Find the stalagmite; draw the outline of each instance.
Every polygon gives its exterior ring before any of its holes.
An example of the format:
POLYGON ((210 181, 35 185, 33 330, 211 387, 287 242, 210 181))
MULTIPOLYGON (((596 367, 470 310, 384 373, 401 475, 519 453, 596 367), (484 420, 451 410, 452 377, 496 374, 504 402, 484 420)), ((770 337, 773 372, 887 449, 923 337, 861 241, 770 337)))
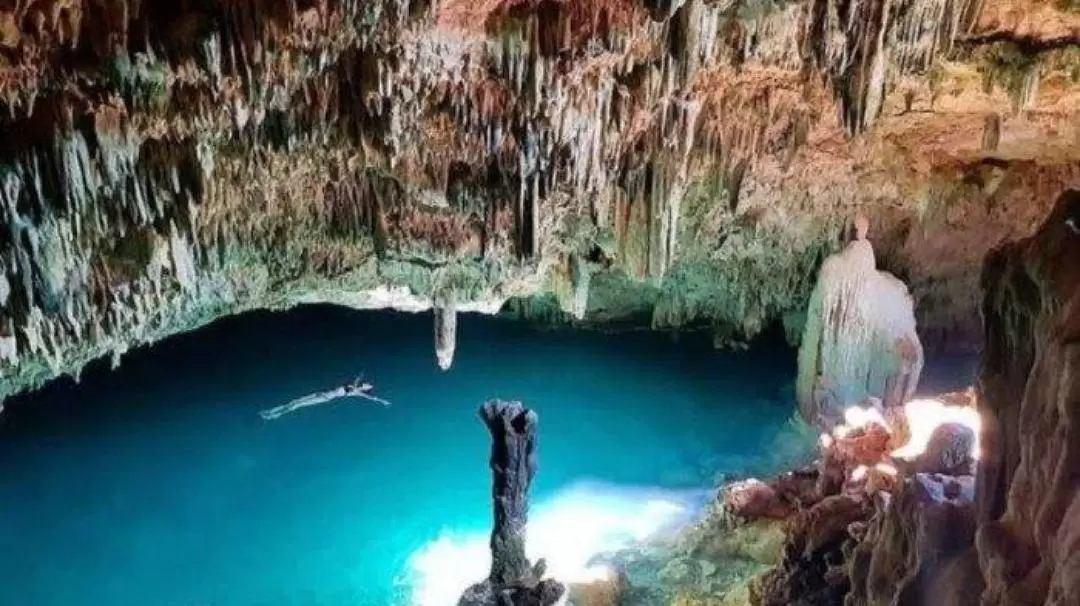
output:
POLYGON ((456 347, 457 317, 456 306, 452 303, 444 303, 434 307, 434 322, 435 348, 438 365, 443 370, 448 370, 452 365, 456 347))
POLYGON ((801 412, 808 421, 830 427, 840 419, 845 409, 871 396, 882 399, 886 408, 898 406, 913 395, 923 364, 923 350, 916 331, 913 303, 906 286, 891 274, 876 269, 873 247, 866 238, 868 223, 863 216, 855 221, 855 238, 842 251, 827 258, 822 266, 810 303, 798 360, 797 398, 801 412))
POLYGON ((492 400, 481 406, 479 414, 493 437, 490 464, 493 478, 492 489, 494 523, 490 542, 492 562, 489 578, 467 589, 458 606, 551 606, 557 603, 565 591, 565 586, 551 579, 543 579, 546 563, 541 559, 531 566, 525 554, 525 545, 529 492, 536 470, 536 443, 537 415, 519 402, 492 400))

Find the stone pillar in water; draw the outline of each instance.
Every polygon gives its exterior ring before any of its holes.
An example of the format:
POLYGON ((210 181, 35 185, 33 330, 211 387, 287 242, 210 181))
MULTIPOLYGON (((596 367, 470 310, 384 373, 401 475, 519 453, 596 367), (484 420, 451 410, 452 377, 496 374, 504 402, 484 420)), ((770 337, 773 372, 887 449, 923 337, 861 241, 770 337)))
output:
POLYGON ((491 539, 492 564, 488 579, 469 588, 459 602, 459 606, 553 606, 566 590, 564 586, 551 579, 541 580, 546 565, 542 559, 532 566, 525 555, 525 533, 527 520, 529 490, 536 471, 536 437, 537 415, 519 402, 492 400, 481 406, 480 415, 493 437, 490 464, 493 478, 492 491, 494 523, 491 539))
POLYGON ((452 364, 456 347, 456 309, 453 303, 445 303, 434 307, 434 320, 435 346, 437 361, 441 370, 448 370, 452 364))

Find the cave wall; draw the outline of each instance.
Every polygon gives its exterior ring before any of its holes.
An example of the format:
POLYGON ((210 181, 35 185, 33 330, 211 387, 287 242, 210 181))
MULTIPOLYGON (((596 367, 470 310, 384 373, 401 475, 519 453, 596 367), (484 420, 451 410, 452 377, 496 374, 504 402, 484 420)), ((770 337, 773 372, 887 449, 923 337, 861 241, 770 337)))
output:
POLYGON ((976 538, 980 566, 986 585, 983 595, 983 604, 1035 604, 1060 605, 1080 603, 1080 455, 1080 274, 1080 189, 1063 193, 1048 220, 1034 236, 994 251, 988 259, 983 274, 986 345, 979 381, 980 406, 986 427, 982 448, 989 454, 980 466, 977 487, 978 527, 976 538))
POLYGON ((976 267, 993 243, 1030 233, 1047 210, 1048 193, 1080 183, 1078 13, 1068 3, 948 0, 749 2, 690 0, 293 0, 277 2, 254 0, 11 0, 0 5, 0 398, 109 354, 246 309, 325 301, 361 308, 428 309, 437 300, 458 311, 496 311, 511 298, 520 317, 552 313, 533 296, 550 296, 563 320, 604 323, 642 316, 655 328, 710 324, 720 340, 747 338, 780 320, 797 336, 818 263, 840 245, 847 220, 858 210, 868 215, 880 265, 910 283, 921 329, 932 341, 978 341, 976 267))
MULTIPOLYGON (((997 247, 988 255, 981 277, 986 342, 973 401, 981 417, 980 456, 975 477, 919 474, 906 478, 858 529, 850 529, 852 548, 846 549, 844 581, 851 583, 846 605, 1024 606, 1080 604, 1080 484, 1077 473, 1080 468, 1080 385, 1080 190, 1070 190, 1059 196, 1045 223, 1033 236, 997 247)), ((783 589, 791 583, 781 575, 783 589)))

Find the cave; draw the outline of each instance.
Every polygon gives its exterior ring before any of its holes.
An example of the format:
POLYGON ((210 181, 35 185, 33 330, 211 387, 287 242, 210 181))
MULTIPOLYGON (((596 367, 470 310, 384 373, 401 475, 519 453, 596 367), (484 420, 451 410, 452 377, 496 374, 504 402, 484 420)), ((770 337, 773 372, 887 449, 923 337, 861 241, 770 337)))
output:
POLYGON ((420 606, 1015 606, 1080 604, 1077 391, 1080 267, 1080 9, 1073 0, 719 2, 714 0, 93 0, 0 1, 0 586, 0 603, 420 606))

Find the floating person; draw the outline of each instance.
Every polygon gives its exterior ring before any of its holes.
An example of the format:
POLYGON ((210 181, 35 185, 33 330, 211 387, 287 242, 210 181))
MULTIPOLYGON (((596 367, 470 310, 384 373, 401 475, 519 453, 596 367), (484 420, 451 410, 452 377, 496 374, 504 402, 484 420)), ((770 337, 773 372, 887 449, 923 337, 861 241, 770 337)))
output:
POLYGON ((374 388, 373 384, 363 380, 362 374, 351 382, 332 390, 313 393, 293 400, 286 404, 262 411, 258 414, 265 420, 271 420, 305 407, 313 406, 337 399, 349 397, 359 397, 375 402, 383 406, 390 406, 391 402, 375 396, 370 393, 374 388))

